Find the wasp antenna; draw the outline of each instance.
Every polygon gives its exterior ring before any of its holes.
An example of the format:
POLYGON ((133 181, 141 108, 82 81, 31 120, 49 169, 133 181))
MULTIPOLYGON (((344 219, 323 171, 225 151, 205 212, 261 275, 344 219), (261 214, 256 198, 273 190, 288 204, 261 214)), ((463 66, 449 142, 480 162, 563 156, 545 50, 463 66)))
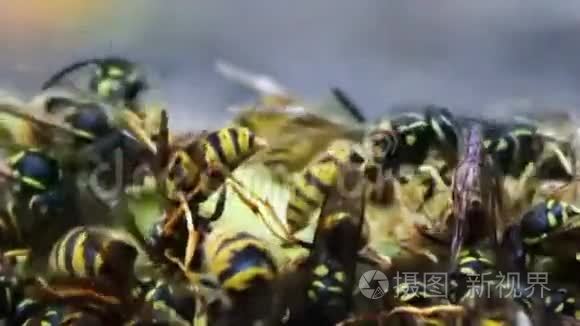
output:
POLYGON ((42 85, 41 90, 45 90, 53 86, 59 82, 65 75, 91 64, 97 64, 103 60, 94 58, 90 59, 84 60, 77 62, 65 67, 53 75, 42 85))
POLYGON ((359 108, 345 92, 339 88, 333 87, 335 88, 331 88, 331 91, 334 96, 343 107, 347 109, 350 114, 355 118, 357 122, 362 123, 367 121, 367 120, 359 108))
POLYGON ((167 164, 169 160, 170 152, 168 121, 168 115, 166 110, 162 110, 160 120, 160 124, 158 136, 156 142, 158 162, 157 161, 158 166, 155 168, 161 168, 167 164))

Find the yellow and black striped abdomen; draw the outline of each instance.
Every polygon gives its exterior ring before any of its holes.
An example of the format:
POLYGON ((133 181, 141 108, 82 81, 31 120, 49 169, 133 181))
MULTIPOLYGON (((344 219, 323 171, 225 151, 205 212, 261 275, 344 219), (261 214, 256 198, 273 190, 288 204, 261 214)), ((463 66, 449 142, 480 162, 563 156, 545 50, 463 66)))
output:
POLYGON ((49 266, 52 273, 84 278, 87 277, 104 277, 116 281, 124 280, 133 273, 133 266, 138 254, 137 249, 130 243, 108 234, 105 229, 82 227, 77 227, 65 234, 61 239, 57 241, 52 250, 49 260, 49 266))
POLYGON ((287 208, 287 222, 291 232, 296 232, 306 227, 311 215, 322 203, 328 191, 335 185, 339 167, 336 162, 331 160, 324 162, 320 162, 312 166, 301 174, 297 176, 293 184, 287 208))
POLYGON ((351 161, 357 161, 352 163, 360 164, 359 160, 362 159, 350 146, 345 147, 341 145, 337 145, 330 149, 325 155, 305 169, 301 174, 297 175, 291 186, 291 192, 287 207, 286 218, 290 232, 295 233, 307 226, 311 216, 314 211, 321 206, 329 190, 336 186, 341 173, 341 165, 351 161))
POLYGON ((495 263, 491 257, 486 255, 485 253, 478 250, 466 250, 461 253, 458 264, 458 270, 460 274, 468 276, 472 276, 484 274, 491 273, 495 267, 495 263))
POLYGON ((234 170, 244 161, 254 154, 263 147, 264 143, 255 136, 249 129, 241 127, 231 127, 229 128, 224 128, 208 134, 205 138, 204 155, 208 166, 222 166, 226 167, 230 170, 234 170))
POLYGON ((222 288, 228 291, 241 292, 249 289, 254 285, 267 283, 273 280, 278 272, 274 261, 264 242, 248 233, 242 232, 237 233, 224 233, 216 235, 212 235, 208 240, 205 250, 209 271, 217 277, 222 288))

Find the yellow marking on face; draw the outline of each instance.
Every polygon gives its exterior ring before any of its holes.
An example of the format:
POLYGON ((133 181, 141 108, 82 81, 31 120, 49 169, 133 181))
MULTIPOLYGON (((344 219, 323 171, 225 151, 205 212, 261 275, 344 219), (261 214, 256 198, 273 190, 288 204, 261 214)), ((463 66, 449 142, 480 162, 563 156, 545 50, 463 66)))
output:
POLYGON ((468 256, 470 257, 465 257, 460 260, 460 264, 465 264, 477 261, 477 258, 472 256, 468 256))
POLYGON ((46 190, 46 187, 42 183, 38 181, 33 178, 25 176, 20 177, 20 181, 28 186, 35 188, 39 190, 46 190))
POLYGON ((308 290, 307 294, 308 294, 309 299, 313 300, 314 302, 317 298, 316 292, 312 290, 308 290))
POLYGON ((166 305, 166 303, 160 300, 157 300, 153 302, 153 307, 155 310, 168 311, 172 309, 170 307, 166 305))
POLYGON ((531 130, 522 128, 520 129, 516 129, 510 132, 511 135, 518 136, 526 136, 533 135, 533 133, 531 130))
POLYGON ((411 300, 417 297, 417 293, 411 292, 405 292, 400 298, 401 301, 406 302, 411 300))
POLYGON ((416 143, 417 137, 414 135, 410 134, 405 136, 405 141, 408 146, 412 146, 416 143))
POLYGON ((503 138, 501 138, 498 142, 495 149, 497 151, 503 151, 507 149, 508 147, 508 142, 503 138))
POLYGON ((324 283, 319 280, 315 280, 312 284, 312 286, 319 288, 324 288, 327 286, 324 283))
POLYGON ((538 243, 547 237, 547 233, 546 235, 545 233, 537 237, 524 238, 523 241, 525 244, 532 245, 538 243))
POLYGON ((107 79, 100 82, 97 86, 97 93, 102 96, 106 97, 111 96, 113 91, 117 90, 119 87, 118 82, 111 80, 107 79))
MULTIPOLYGON (((428 124, 424 121, 416 121, 403 127, 405 129, 403 130, 411 129, 422 128, 427 126, 428 124)), ((418 115, 417 117, 418 119, 422 119, 424 118, 420 115, 418 115)))
POLYGON ((435 133, 437 136, 438 140, 442 142, 445 141, 445 134, 441 127, 439 123, 435 121, 431 121, 431 126, 435 132, 435 133))
POLYGON ((25 151, 21 151, 8 158, 8 164, 12 166, 16 165, 22 158, 26 153, 25 151))
POLYGON ((120 77, 126 74, 125 73, 121 68, 113 66, 112 66, 108 68, 107 73, 109 75, 115 77, 120 77))
POLYGON ((335 279, 342 283, 344 283, 346 279, 346 276, 344 272, 336 272, 334 275, 335 279))
POLYGON ((551 212, 548 212, 547 214, 548 224, 551 228, 557 227, 558 223, 556 216, 551 212))
POLYGON ((342 293, 343 291, 341 287, 335 286, 330 286, 325 289, 328 291, 334 293, 342 293))
POLYGON ((323 277, 327 275, 328 275, 329 271, 328 267, 326 265, 322 264, 320 264, 314 269, 314 273, 316 276, 323 277))
POLYGON ((459 269, 460 273, 467 275, 475 275, 477 274, 475 270, 473 268, 469 267, 463 267, 459 269))

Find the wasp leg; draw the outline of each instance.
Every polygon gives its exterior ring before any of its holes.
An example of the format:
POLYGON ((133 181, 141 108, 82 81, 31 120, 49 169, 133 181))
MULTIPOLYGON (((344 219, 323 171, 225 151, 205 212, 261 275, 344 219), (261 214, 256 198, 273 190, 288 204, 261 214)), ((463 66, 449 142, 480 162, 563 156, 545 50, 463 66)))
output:
POLYGON ((301 241, 293 236, 288 230, 277 214, 274 209, 268 201, 262 199, 250 190, 243 187, 243 185, 232 177, 229 177, 227 182, 238 196, 242 202, 256 214, 272 234, 284 243, 300 243, 301 241), (278 231, 276 231, 267 217, 261 212, 260 206, 265 207, 270 214, 271 218, 278 228, 282 230, 283 235, 280 235, 278 231))
POLYGON ((184 261, 184 265, 187 269, 189 267, 192 260, 193 260, 200 237, 199 233, 195 226, 193 219, 193 215, 189 208, 188 203, 183 196, 181 199, 181 204, 185 219, 188 231, 188 238, 185 253, 184 261))
POLYGON ((96 301, 101 302, 106 304, 117 305, 121 303, 118 297, 112 296, 102 294, 89 289, 80 288, 78 287, 56 286, 52 286, 48 284, 45 280, 40 278, 37 278, 31 281, 40 286, 41 290, 46 294, 53 297, 63 299, 70 299, 75 297, 82 298, 90 298, 96 301))
POLYGON ((16 264, 23 262, 24 262, 29 258, 30 254, 30 249, 13 249, 7 251, 2 254, 2 258, 4 258, 8 259, 16 264))
POLYGON ((186 267, 181 259, 171 254, 169 250, 165 250, 164 252, 164 256, 169 262, 173 263, 179 267, 179 269, 183 272, 185 277, 189 280, 191 284, 199 284, 201 279, 201 274, 195 272, 191 270, 186 267))
POLYGON ((211 222, 218 220, 222 215, 225 209, 225 206, 227 194, 227 189, 224 184, 221 190, 216 204, 215 209, 211 216, 207 219, 211 222))

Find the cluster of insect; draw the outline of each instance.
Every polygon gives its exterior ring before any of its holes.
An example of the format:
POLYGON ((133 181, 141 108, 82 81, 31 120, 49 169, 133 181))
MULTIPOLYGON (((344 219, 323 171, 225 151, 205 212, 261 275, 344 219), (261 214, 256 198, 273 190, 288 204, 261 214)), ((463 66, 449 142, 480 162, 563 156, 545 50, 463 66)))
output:
POLYGON ((140 66, 127 59, 107 57, 75 63, 52 76, 31 101, 5 95, 0 100, 0 129, 5 160, 0 166, 2 205, 0 213, 0 316, 6 325, 396 325, 573 325, 580 319, 580 306, 575 302, 580 283, 572 271, 580 266, 580 208, 576 208, 575 128, 571 120, 551 117, 498 119, 462 116, 444 107, 428 106, 412 112, 395 113, 372 123, 342 90, 332 89, 333 110, 303 102, 271 80, 222 63, 218 68, 226 77, 258 91, 257 101, 234 112, 230 123, 221 129, 189 132, 169 131, 168 112, 142 100, 150 85, 140 66), (369 271, 379 271, 390 284, 358 282, 369 271), (287 195, 275 200, 255 183, 268 183, 287 195), (361 284, 382 290, 370 297, 361 284), (429 275, 440 275, 439 283, 427 282, 429 275), (539 285, 537 275, 546 276, 539 285))

